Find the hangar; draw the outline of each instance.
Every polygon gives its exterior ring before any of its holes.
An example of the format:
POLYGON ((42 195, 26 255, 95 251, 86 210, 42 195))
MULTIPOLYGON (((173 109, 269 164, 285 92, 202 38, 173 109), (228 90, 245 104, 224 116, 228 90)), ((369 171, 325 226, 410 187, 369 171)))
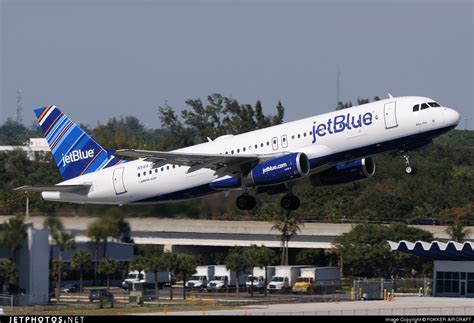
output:
POLYGON ((474 297, 474 242, 468 242, 460 243, 455 241, 441 242, 437 241, 429 242, 420 241, 412 242, 402 240, 398 242, 389 241, 390 247, 392 251, 398 251, 422 257, 426 259, 433 260, 433 296, 456 297, 474 297))

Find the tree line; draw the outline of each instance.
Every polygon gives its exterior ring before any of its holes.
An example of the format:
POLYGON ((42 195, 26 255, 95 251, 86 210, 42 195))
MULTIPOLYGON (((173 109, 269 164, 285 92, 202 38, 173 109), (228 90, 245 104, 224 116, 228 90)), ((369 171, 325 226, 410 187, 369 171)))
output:
MULTIPOLYGON (((444 224, 459 221, 465 224, 474 224, 474 131, 456 130, 435 139, 433 146, 411 152, 412 162, 418 169, 417 176, 406 176, 403 171, 403 162, 398 154, 376 156, 376 173, 373 178, 333 187, 312 187, 308 180, 301 180, 295 187, 295 192, 301 197, 302 203, 298 213, 304 220, 335 222, 391 222, 406 223, 418 218, 437 218, 444 224)), ((147 129, 134 117, 113 118, 88 130, 103 145, 114 149, 133 148, 168 150, 202 142, 227 134, 235 134, 281 123, 284 117, 285 107, 279 102, 276 107, 274 115, 264 115, 261 101, 257 101, 254 105, 241 103, 234 99, 217 94, 207 96, 206 102, 196 99, 187 100, 181 111, 166 104, 157 108, 157 118, 161 124, 160 129, 147 129)), ((264 194, 259 196, 263 203, 261 207, 251 212, 238 211, 234 206, 235 192, 212 195, 196 200, 168 204, 141 206, 124 206, 121 211, 127 216, 181 217, 211 219, 249 219, 268 220, 276 214, 281 214, 278 199, 264 194)), ((13 192, 12 188, 26 184, 52 184, 62 181, 50 155, 31 162, 20 150, 5 154, 0 154, 0 214, 13 214, 24 212, 25 198, 20 192, 13 192)), ((77 205, 42 201, 38 193, 30 196, 31 213, 41 215, 72 215, 93 216, 103 214, 114 207, 95 205, 77 205)), ((17 143, 37 132, 9 121, 0 128, 0 144, 17 143)), ((351 102, 339 103, 338 110, 352 106, 351 102)), ((357 104, 368 103, 369 99, 358 99, 357 104)))

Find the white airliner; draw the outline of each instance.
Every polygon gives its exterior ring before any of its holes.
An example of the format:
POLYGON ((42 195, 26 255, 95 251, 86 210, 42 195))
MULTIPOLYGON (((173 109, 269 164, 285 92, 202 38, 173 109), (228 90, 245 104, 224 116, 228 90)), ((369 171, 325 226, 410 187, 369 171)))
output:
POLYGON ((208 142, 169 152, 125 149, 115 152, 102 147, 74 123, 54 105, 36 109, 35 113, 51 149, 55 161, 64 181, 53 186, 24 186, 16 189, 40 192, 45 200, 77 203, 122 205, 158 203, 189 199, 227 190, 241 190, 242 194, 236 200, 237 208, 248 211, 256 206, 256 195, 263 193, 273 194, 282 193, 281 205, 284 210, 296 210, 301 202, 292 192, 293 183, 308 178, 313 185, 334 185, 371 177, 375 173, 374 155, 391 151, 400 152, 404 160, 406 174, 415 174, 415 168, 411 166, 407 152, 429 144, 433 138, 456 127, 460 119, 459 113, 426 97, 393 97, 383 100, 299 120, 238 135, 224 135, 208 142), (134 159, 129 162, 118 157, 134 159))

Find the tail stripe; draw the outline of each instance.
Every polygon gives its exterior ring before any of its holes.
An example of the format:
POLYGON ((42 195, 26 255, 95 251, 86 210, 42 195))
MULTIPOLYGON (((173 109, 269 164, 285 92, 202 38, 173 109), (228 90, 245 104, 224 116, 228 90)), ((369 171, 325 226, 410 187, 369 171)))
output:
POLYGON ((53 126, 62 115, 63 115, 62 112, 61 112, 52 123, 45 132, 45 136, 48 136, 48 133, 53 126))
POLYGON ((45 121, 46 123, 46 121, 50 116, 51 115, 56 112, 57 114, 56 107, 54 106, 49 106, 47 110, 40 123, 41 127, 45 121))
POLYGON ((40 122, 40 126, 42 124, 42 120, 45 115, 50 109, 53 106, 47 106, 43 111, 38 118, 38 122, 40 122))
POLYGON ((73 125, 72 121, 69 121, 51 146, 52 151, 55 152, 55 148, 58 143, 60 142, 63 137, 67 132, 73 125))
POLYGON ((104 150, 102 147, 101 149, 92 159, 87 165, 81 173, 82 176, 85 172, 86 172, 89 167, 97 158, 102 152, 104 150))
POLYGON ((46 137, 48 141, 52 141, 53 142, 56 138, 58 134, 63 128, 66 123, 67 125, 68 119, 67 117, 63 115, 53 126, 51 131, 50 132, 46 137))

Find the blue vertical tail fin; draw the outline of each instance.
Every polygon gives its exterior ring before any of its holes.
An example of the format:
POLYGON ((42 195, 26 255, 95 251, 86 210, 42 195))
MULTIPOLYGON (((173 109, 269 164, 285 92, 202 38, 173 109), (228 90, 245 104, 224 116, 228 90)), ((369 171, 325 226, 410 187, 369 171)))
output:
POLYGON ((52 105, 35 109, 35 114, 50 148, 59 171, 63 178, 66 180, 112 166, 125 161, 119 159, 113 156, 113 152, 102 147, 67 116, 60 111, 56 106, 52 105))

